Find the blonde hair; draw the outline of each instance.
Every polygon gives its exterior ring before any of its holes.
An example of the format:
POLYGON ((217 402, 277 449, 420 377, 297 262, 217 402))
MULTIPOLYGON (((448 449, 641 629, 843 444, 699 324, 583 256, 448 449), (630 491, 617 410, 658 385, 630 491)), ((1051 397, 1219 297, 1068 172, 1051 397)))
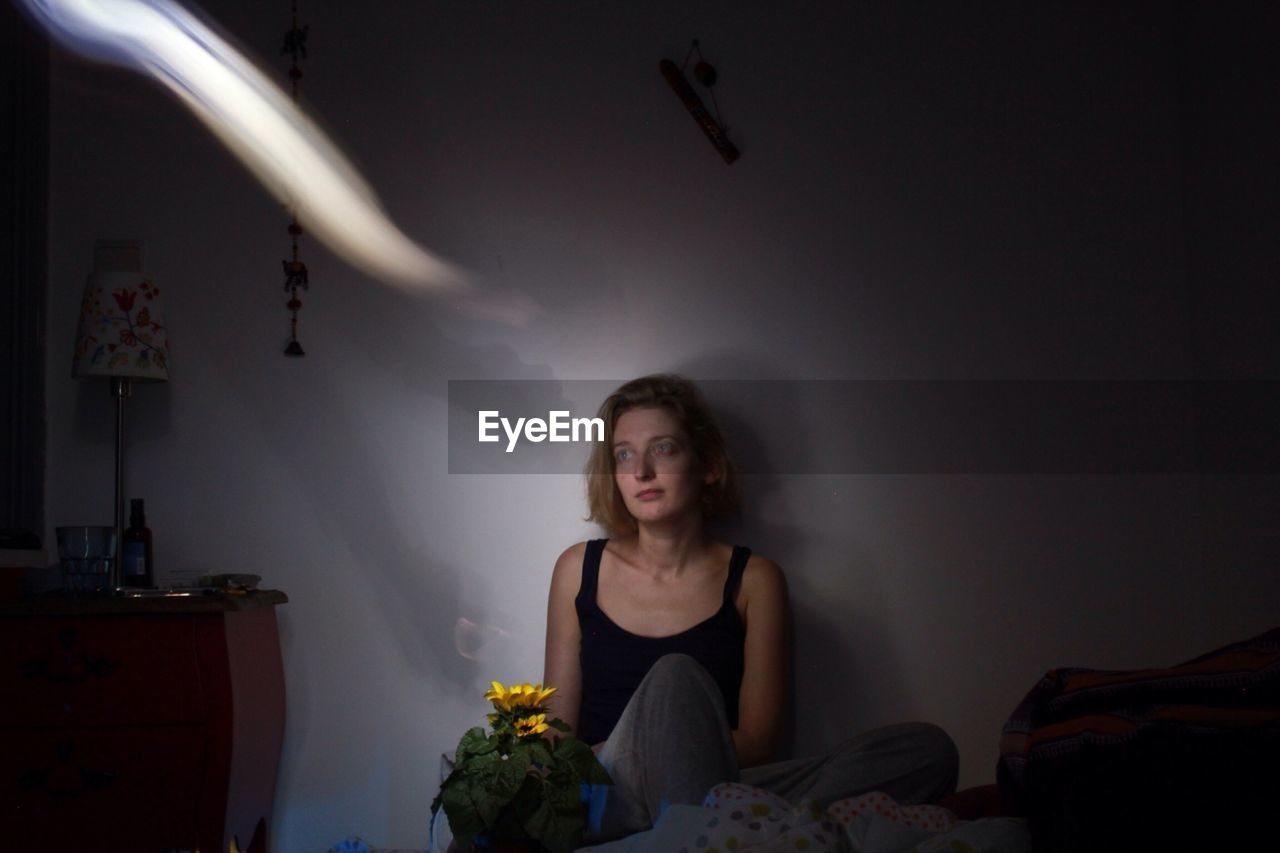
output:
POLYGON ((598 523, 615 535, 624 535, 636 532, 636 521, 627 508, 614 478, 616 464, 613 451, 614 431, 618 418, 628 410, 644 407, 660 407, 672 414, 688 436, 701 472, 715 472, 715 480, 703 487, 702 504, 704 519, 735 510, 739 497, 737 475, 722 433, 697 386, 686 378, 672 374, 654 374, 629 381, 612 393, 601 405, 597 414, 604 424, 604 440, 593 444, 585 469, 589 520, 598 523))

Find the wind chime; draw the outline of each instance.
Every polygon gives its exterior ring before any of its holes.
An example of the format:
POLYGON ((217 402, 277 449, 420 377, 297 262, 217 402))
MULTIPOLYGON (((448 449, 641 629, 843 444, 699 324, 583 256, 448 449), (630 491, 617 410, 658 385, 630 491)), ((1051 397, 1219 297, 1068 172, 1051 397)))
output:
MULTIPOLYGON (((309 290, 307 267, 299 258, 298 239, 304 231, 298 220, 296 208, 290 205, 290 222, 287 229, 291 240, 291 259, 282 261, 285 278, 284 289, 290 296, 286 306, 290 313, 290 339, 284 351, 285 356, 301 357, 306 354, 297 338, 298 313, 303 304, 298 295, 298 289, 309 290)), ((303 75, 298 60, 306 58, 307 26, 298 27, 297 0, 292 0, 291 6, 292 18, 292 28, 285 34, 281 53, 289 55, 291 59, 288 75, 290 79, 292 96, 296 106, 299 100, 300 82, 303 75)))
POLYGON ((674 62, 664 58, 659 64, 661 73, 726 164, 731 164, 739 158, 740 152, 730 139, 721 119, 714 89, 718 76, 716 69, 703 58, 698 39, 694 39, 686 56, 683 66, 676 66, 674 62), (686 79, 684 72, 695 53, 698 60, 694 67, 694 76, 707 90, 711 97, 715 113, 714 117, 706 108, 701 99, 686 79))

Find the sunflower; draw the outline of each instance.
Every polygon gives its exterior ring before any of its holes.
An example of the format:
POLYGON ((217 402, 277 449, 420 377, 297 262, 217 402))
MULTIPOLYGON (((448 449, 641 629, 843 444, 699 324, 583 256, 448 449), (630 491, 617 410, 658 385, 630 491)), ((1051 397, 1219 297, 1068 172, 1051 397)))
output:
POLYGON ((500 711, 510 710, 509 699, 509 690, 496 680, 491 683, 491 689, 484 694, 484 698, 492 703, 495 708, 500 711))
POLYGON ((550 728, 546 722, 546 714, 544 713, 518 719, 515 723, 516 734, 522 737, 536 735, 540 734, 550 728))
POLYGON ((517 685, 505 686, 495 680, 491 685, 491 689, 484 694, 484 698, 492 703, 496 710, 510 712, 520 708, 531 709, 541 709, 548 698, 557 690, 553 687, 544 689, 541 684, 533 685, 526 683, 517 685))

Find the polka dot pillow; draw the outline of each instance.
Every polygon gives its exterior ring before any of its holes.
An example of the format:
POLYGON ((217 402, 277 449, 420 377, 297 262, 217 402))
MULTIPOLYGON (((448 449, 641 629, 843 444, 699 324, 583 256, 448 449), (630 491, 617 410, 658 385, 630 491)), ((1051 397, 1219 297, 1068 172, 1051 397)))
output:
POLYGON ((941 806, 925 805, 904 806, 899 804, 890 796, 882 792, 871 792, 860 796, 837 801, 830 806, 827 811, 833 819, 846 826, 852 823, 863 814, 873 812, 898 824, 915 829, 927 830, 931 832, 943 832, 952 828, 957 822, 956 815, 941 806))
POLYGON ((808 800, 795 805, 766 791, 737 783, 725 783, 712 788, 702 806, 714 810, 705 823, 704 830, 684 849, 690 853, 725 853, 729 851, 793 852, 798 851, 845 853, 851 849, 846 834, 828 815, 808 800))

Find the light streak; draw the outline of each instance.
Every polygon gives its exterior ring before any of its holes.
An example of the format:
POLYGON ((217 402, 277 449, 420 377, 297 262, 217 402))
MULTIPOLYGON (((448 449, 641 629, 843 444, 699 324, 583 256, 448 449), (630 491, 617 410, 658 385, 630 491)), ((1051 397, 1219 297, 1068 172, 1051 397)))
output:
POLYGON ((509 652, 506 641, 513 637, 509 632, 499 627, 474 622, 464 617, 458 617, 455 623, 454 638, 456 651, 461 657, 475 662, 490 663, 497 657, 499 651, 509 652))
POLYGON ((413 290, 464 284, 463 275, 455 267, 413 242, 389 220, 369 186, 320 128, 242 54, 185 8, 170 0, 22 0, 35 19, 63 44, 81 54, 137 70, 151 76, 176 95, 279 200, 296 213, 310 233, 351 264, 380 279, 413 290))

